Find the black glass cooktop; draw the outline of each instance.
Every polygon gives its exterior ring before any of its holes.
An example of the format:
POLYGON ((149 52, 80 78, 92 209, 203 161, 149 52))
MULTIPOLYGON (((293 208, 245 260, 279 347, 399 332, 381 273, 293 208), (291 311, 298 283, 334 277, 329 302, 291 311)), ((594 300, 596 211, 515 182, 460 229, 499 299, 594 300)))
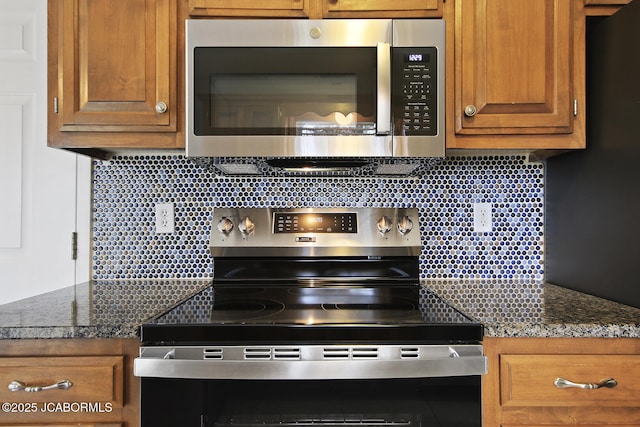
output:
POLYGON ((334 284, 243 284, 213 285, 141 326, 142 342, 186 343, 284 343, 354 342, 474 342, 482 339, 483 326, 464 315, 418 284, 397 284, 358 285, 350 283, 334 284))

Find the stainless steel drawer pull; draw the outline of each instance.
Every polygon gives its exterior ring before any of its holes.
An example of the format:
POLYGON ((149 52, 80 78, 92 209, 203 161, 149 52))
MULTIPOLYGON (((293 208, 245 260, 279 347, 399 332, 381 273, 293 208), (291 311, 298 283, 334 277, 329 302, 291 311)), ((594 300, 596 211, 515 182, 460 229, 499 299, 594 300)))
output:
POLYGON ((554 381, 554 385, 558 388, 573 388, 590 389, 609 388, 613 388, 617 386, 617 381, 613 378, 602 379, 599 383, 575 383, 570 381, 563 378, 558 378, 554 381))
POLYGON ((37 392, 49 390, 53 390, 57 389, 66 390, 72 387, 73 383, 69 380, 65 379, 54 384, 46 386, 28 386, 24 383, 20 381, 14 380, 8 385, 8 389, 13 392, 21 391, 30 392, 37 392))

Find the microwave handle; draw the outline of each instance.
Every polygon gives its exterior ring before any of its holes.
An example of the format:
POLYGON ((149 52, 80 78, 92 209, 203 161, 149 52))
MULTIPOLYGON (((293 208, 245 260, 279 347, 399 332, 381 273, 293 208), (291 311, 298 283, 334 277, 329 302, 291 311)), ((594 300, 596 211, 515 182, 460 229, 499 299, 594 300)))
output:
POLYGON ((391 48, 389 43, 378 42, 377 47, 377 135, 389 135, 391 132, 391 48))

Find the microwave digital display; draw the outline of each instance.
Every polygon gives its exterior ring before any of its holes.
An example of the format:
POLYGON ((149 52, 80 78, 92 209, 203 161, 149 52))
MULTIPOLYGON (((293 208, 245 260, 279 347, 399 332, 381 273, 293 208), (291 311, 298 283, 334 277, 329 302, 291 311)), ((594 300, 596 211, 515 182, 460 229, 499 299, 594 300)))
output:
POLYGON ((424 54, 420 53, 409 53, 406 58, 406 62, 429 62, 430 60, 429 55, 424 54))

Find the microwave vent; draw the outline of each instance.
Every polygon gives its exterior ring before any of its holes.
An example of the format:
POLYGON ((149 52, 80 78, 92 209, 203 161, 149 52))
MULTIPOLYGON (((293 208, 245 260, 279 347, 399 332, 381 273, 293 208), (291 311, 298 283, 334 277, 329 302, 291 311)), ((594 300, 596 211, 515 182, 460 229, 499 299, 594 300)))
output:
POLYGON ((223 174, 228 175, 259 175, 260 171, 256 165, 251 163, 223 163, 219 164, 216 164, 215 167, 220 170, 223 174))
POLYGON ((419 163, 386 163, 378 164, 375 171, 375 175, 393 175, 408 176, 414 173, 414 171, 420 167, 419 163))
POLYGON ((218 158, 197 157, 189 159, 206 170, 221 176, 253 176, 276 177, 366 177, 414 177, 421 176, 442 162, 443 158, 406 158, 402 159, 382 158, 296 158, 228 157, 218 158))
POLYGON ((356 175, 360 169, 369 166, 370 162, 366 160, 349 159, 345 160, 339 159, 329 159, 325 160, 313 159, 301 159, 293 158, 285 159, 278 158, 266 160, 266 164, 271 168, 285 174, 293 176, 319 176, 323 175, 344 176, 356 175))

